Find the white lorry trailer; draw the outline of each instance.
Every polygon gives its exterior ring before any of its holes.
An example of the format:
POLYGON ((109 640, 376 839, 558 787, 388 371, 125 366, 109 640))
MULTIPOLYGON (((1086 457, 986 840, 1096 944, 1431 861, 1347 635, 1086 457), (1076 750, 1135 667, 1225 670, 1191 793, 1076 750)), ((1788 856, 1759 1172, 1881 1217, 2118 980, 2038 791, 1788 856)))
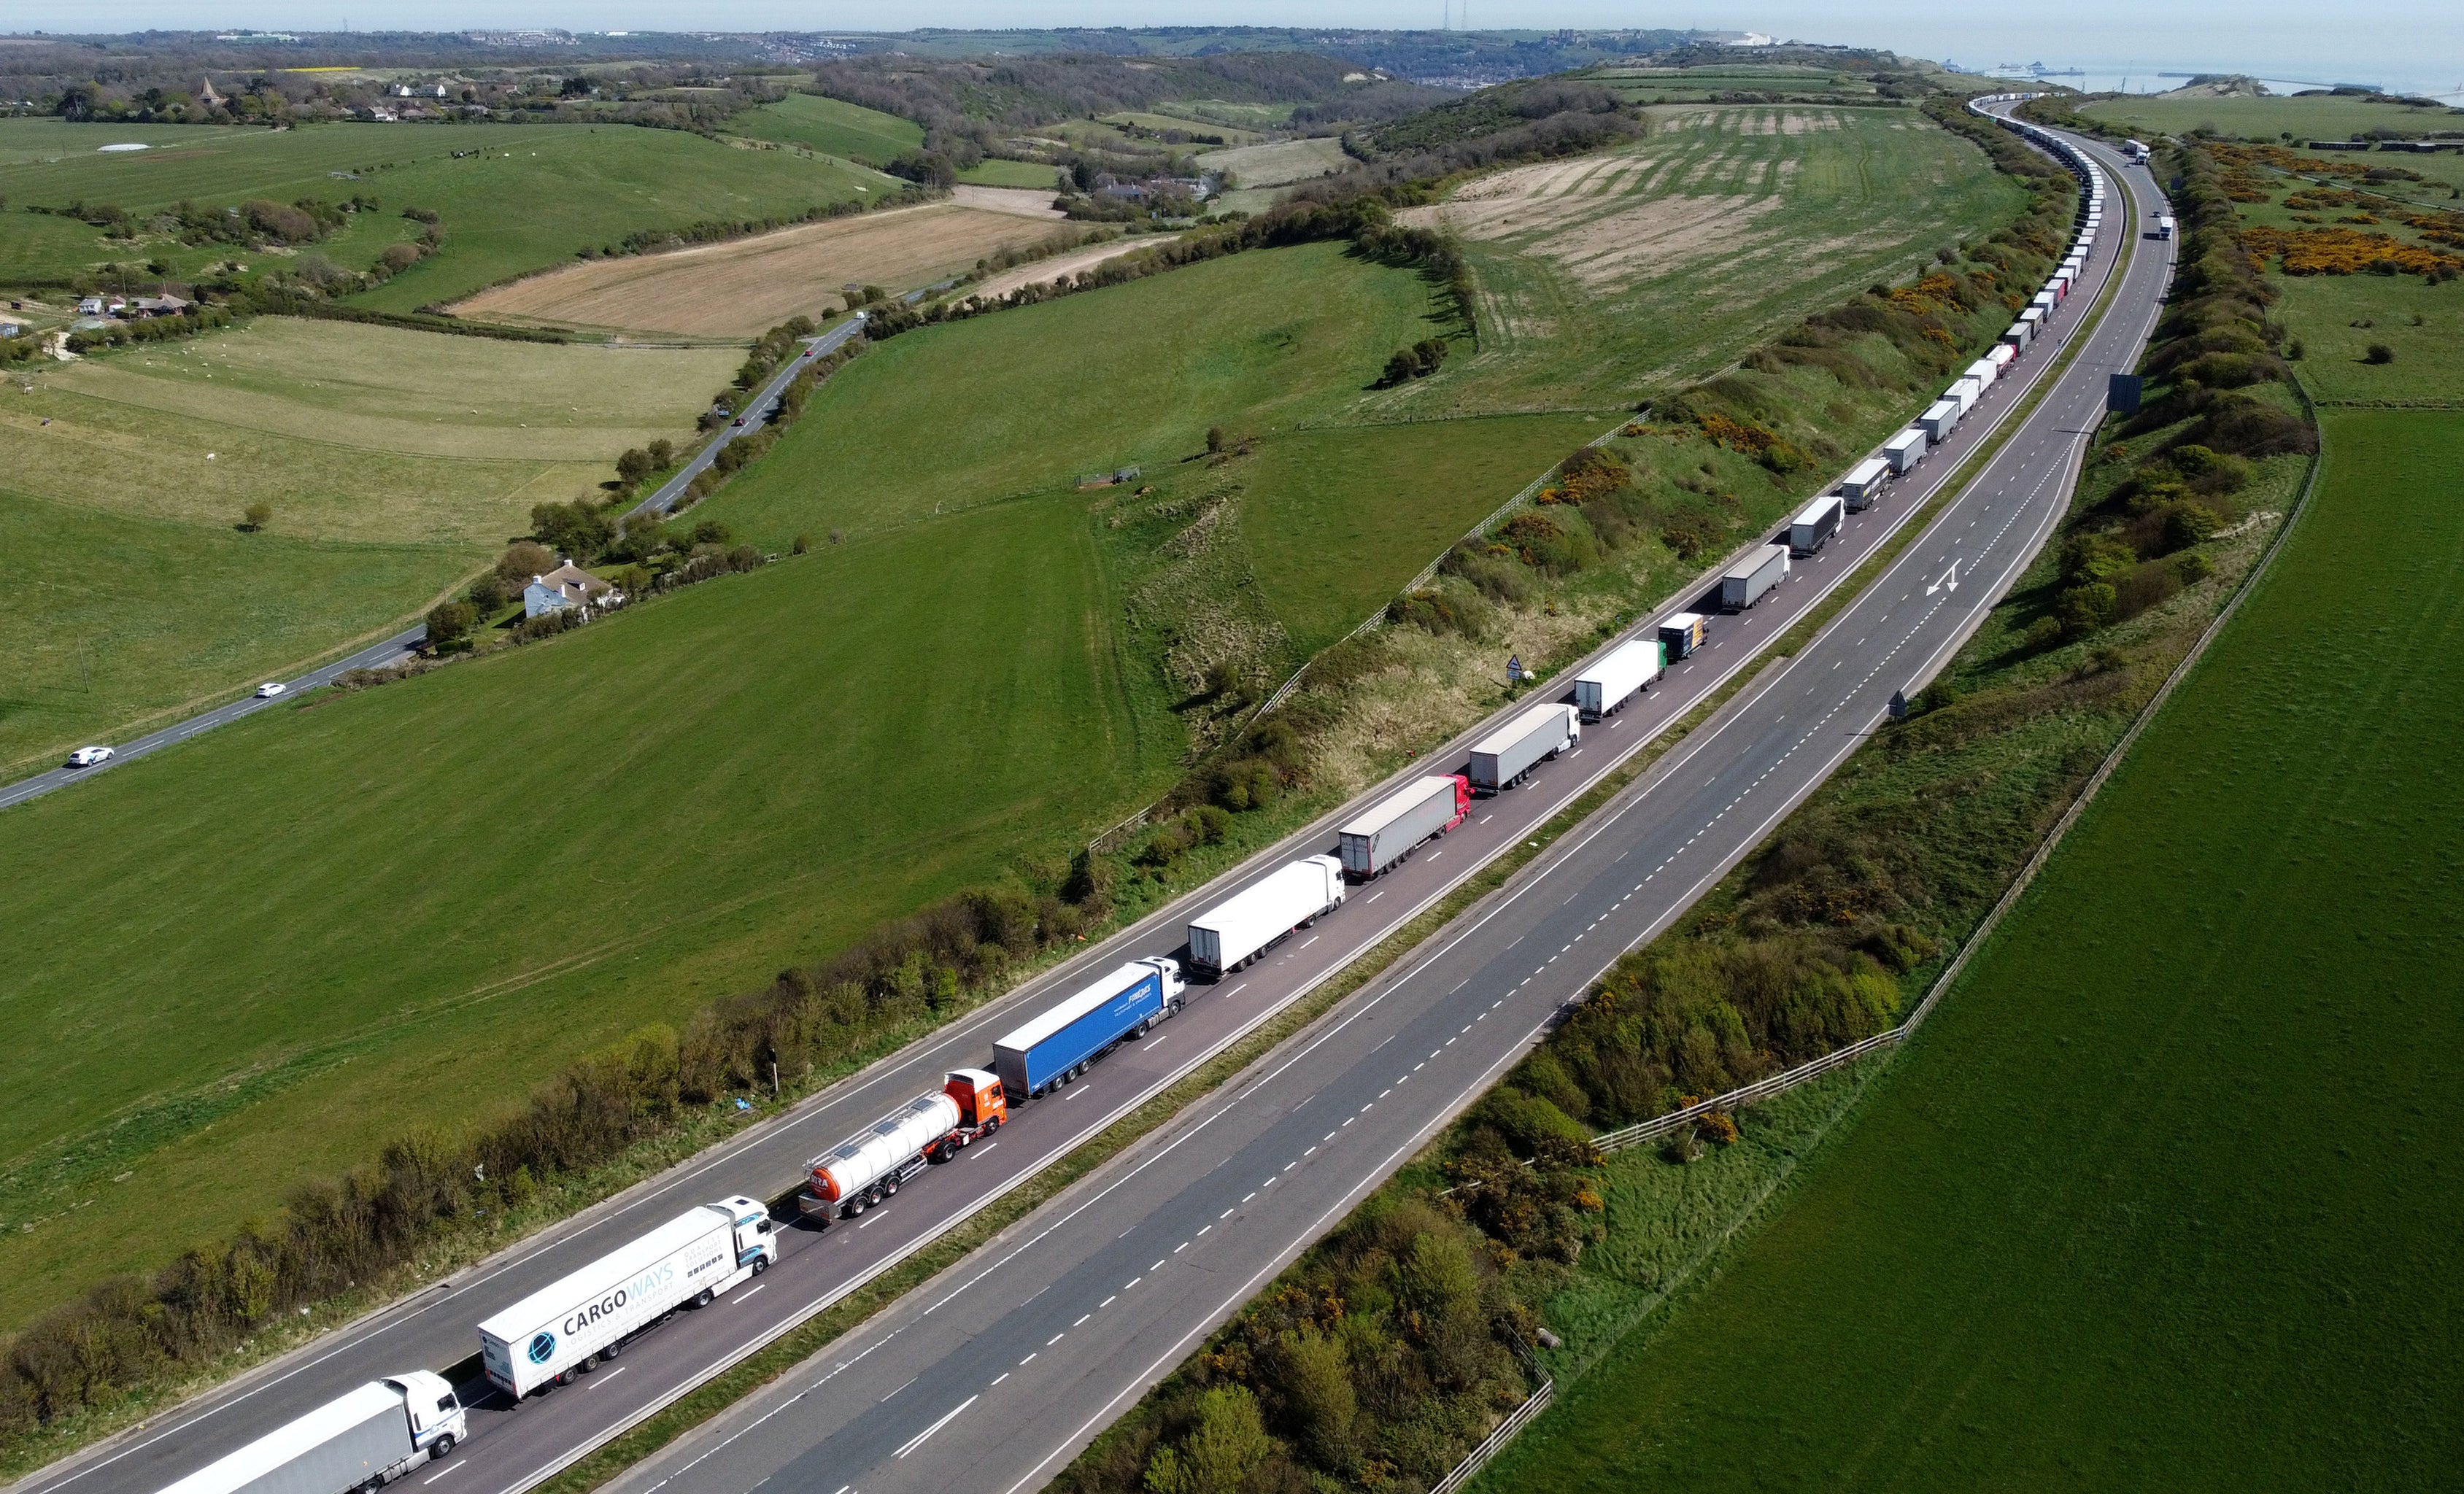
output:
POLYGON ((2171 215, 2161 215, 2156 219, 2155 237, 2161 240, 2170 239, 2174 236, 2175 221, 2171 215))
POLYGON ((1248 962, 1283 937, 1340 906, 1346 894, 1342 862, 1336 856, 1319 855, 1290 864, 1189 924, 1189 957, 1192 966, 1220 978, 1248 962))
POLYGON ((1836 495, 1824 495, 1812 500, 1793 516, 1789 529, 1787 543, 1791 555, 1799 558, 1811 556, 1819 551, 1840 528, 1843 502, 1836 495))
POLYGON ((1966 371, 1966 376, 1978 379, 1981 386, 1991 386, 1998 377, 2000 365, 1989 358, 1981 358, 1970 363, 1966 371))
POLYGON ((992 1072, 972 1068, 950 1071, 940 1091, 918 1097, 807 1163, 807 1186, 797 1197, 801 1217, 824 1229, 835 1219, 855 1217, 896 1194, 901 1186, 935 1161, 948 1159, 977 1137, 997 1131, 1006 1119, 1006 1096, 1001 1080, 992 1072))
POLYGON ((1409 855, 1419 846, 1458 826, 1468 813, 1471 798, 1469 780, 1463 774, 1422 777, 1340 828, 1338 853, 1346 874, 1355 881, 1371 880, 1409 855))
POLYGON ((621 1351, 625 1342, 687 1304, 701 1306, 765 1270, 779 1257, 775 1229, 764 1205, 751 1197, 737 1197, 696 1207, 506 1307, 477 1326, 486 1378, 517 1401, 549 1383, 563 1384, 621 1351))
MULTIPOLYGON (((1912 427, 1896 434, 1883 445, 1884 460, 1892 473, 1903 475, 1912 471, 1928 449, 1930 439, 1923 428, 1912 427)), ((1952 424, 1956 424, 1955 402, 1942 402, 1953 405, 1952 424)))
POLYGON ((1878 498, 1894 468, 1887 458, 1868 458, 1859 463, 1849 472, 1837 490, 1849 512, 1861 512, 1878 498))
POLYGON ((1723 575, 1721 584, 1721 605, 1727 611, 1739 611, 1751 607, 1785 577, 1789 569, 1789 548, 1786 544, 1769 543, 1759 547, 1723 575))
POLYGON ((421 1465, 444 1458, 467 1436, 466 1416, 448 1382, 433 1372, 414 1371, 366 1384, 275 1430, 171 1484, 163 1494, 338 1494, 376 1488, 421 1465))
POLYGON ((1526 777, 1538 763, 1573 745, 1580 736, 1579 714, 1572 705, 1547 704, 1527 710, 1476 744, 1470 751, 1469 779, 1474 786, 1496 794, 1526 777))
POLYGON ((1657 635, 1626 641, 1574 679, 1575 705, 1584 722, 1596 721, 1619 709, 1628 699, 1663 674, 1666 649, 1657 635))
POLYGON ((1935 402, 1921 414, 1914 428, 1923 431, 1930 442, 1937 443, 1946 440, 1956 427, 1960 413, 1957 401, 1944 398, 1935 402))

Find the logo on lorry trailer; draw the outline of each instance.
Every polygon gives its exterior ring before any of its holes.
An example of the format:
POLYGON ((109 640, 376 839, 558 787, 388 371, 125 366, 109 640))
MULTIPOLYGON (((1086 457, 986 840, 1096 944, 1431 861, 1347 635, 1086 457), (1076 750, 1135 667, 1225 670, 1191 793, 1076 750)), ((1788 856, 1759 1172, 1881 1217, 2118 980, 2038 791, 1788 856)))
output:
POLYGON ((554 1334, 543 1330, 535 1335, 527 1349, 528 1357, 536 1364, 544 1364, 553 1357, 557 1341, 554 1334))

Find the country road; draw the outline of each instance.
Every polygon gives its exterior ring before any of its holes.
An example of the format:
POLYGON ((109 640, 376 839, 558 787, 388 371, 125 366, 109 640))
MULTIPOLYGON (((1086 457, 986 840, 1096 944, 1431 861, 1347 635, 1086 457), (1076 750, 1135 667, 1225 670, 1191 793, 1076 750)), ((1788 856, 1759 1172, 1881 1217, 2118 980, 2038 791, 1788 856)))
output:
MULTIPOLYGON (((516 1409, 483 1399, 452 1461, 413 1477, 452 1483, 443 1494, 516 1494, 930 1241, 1344 968, 1560 811, 1703 700, 1763 660, 1764 647, 1831 592, 2039 387, 2110 275, 2124 281, 2079 357, 1980 473, 1933 516, 1920 538, 1794 656, 1768 670, 1625 792, 1409 958, 1169 1125, 795 1373, 619 1482, 626 1488, 746 1489, 781 1474, 819 1490, 974 1483, 998 1492, 1034 1484, 1525 1051, 1544 1022, 1620 953, 1666 925, 1854 749, 1895 690, 1922 684, 1981 620, 2060 516, 2109 372, 2134 364, 2167 283, 2170 251, 2112 225, 2054 328, 1944 446, 1748 614, 1714 618, 1711 645, 1515 791, 1480 802, 1469 821, 1248 970, 1191 990, 1190 1008, 1059 1094, 1023 1105, 999 1138, 924 1175, 887 1208, 824 1232, 790 1230, 780 1264, 755 1285, 650 1332, 612 1367, 516 1409)), ((779 1197, 810 1157, 939 1080, 946 1068, 986 1062, 992 1037, 1091 976, 1136 956, 1176 952, 1188 918, 1297 856, 1326 850, 1357 801, 1223 878, 850 1080, 584 1215, 77 1459, 27 1478, 18 1490, 145 1494, 351 1385, 405 1368, 443 1368, 473 1352, 476 1319, 688 1206, 731 1193, 779 1197)), ((1453 769, 1492 717, 1397 777, 1453 769)), ((1699 604, 1699 586, 1639 626, 1699 604)))
MULTIPOLYGON (((0 810, 37 798, 262 710, 287 703, 302 692, 324 686, 352 670, 387 668, 409 656, 427 638, 423 622, 365 648, 285 681, 285 694, 271 700, 249 696, 223 704, 116 746, 114 758, 90 768, 56 767, 0 787, 0 810)), ((861 312, 838 326, 803 341, 809 351, 786 362, 746 407, 766 419, 777 406, 780 394, 809 360, 834 351, 860 331, 866 319, 861 312)), ((721 448, 759 423, 749 419, 743 428, 726 427, 668 481, 625 515, 670 512, 693 476, 711 467, 721 448)))

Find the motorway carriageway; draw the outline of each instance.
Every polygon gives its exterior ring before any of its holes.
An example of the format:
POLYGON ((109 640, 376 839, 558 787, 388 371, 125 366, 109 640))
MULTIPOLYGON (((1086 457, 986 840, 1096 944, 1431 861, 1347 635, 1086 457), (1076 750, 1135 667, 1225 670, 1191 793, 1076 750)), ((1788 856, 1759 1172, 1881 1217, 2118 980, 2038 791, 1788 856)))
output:
MULTIPOLYGON (((424 621, 372 646, 286 682, 284 695, 267 700, 250 695, 203 712, 118 746, 113 758, 91 768, 56 767, 0 788, 0 808, 9 807, 88 779, 255 712, 293 702, 301 692, 328 685, 352 669, 386 669, 402 663, 427 639, 424 621)), ((809 360, 833 352, 860 329, 865 318, 861 312, 845 323, 805 341, 808 352, 786 363, 747 408, 760 417, 740 428, 725 427, 677 472, 626 515, 670 513, 693 476, 711 467, 722 446, 748 430, 756 428, 776 410, 781 393, 809 360)))
MULTIPOLYGON (((2166 277, 2163 253, 2142 253, 2105 327, 2022 432, 1887 574, 1785 668, 1769 672, 1630 789, 1416 955, 1130 1152, 780 1382, 626 1478, 626 1485, 742 1490, 793 1467, 796 1486, 1036 1483, 1524 1051, 1543 1022, 1623 950, 1665 924, 1852 749, 1895 689, 1923 680, 1973 626, 2058 517, 2108 370, 2133 364, 2166 277)), ((417 1480, 450 1484, 438 1494, 508 1494, 527 1488, 947 1231, 1352 962, 1557 812, 1719 686, 1868 554, 2044 374, 2060 344, 2047 340, 1992 389, 1957 436, 1747 615, 1714 618, 1711 644, 1518 789, 1477 802, 1469 821, 1242 973, 1191 988, 1188 1009, 1055 1095, 1020 1106, 1013 1124, 858 1220, 785 1233, 780 1266, 707 1308, 678 1315, 594 1373, 515 1409, 482 1399, 462 1450, 417 1480)), ((450 1366, 474 1351, 477 1319, 691 1205, 737 1192, 776 1197, 796 1183, 806 1160, 964 1065, 982 1065, 995 1036, 1090 977, 1138 955, 1176 951, 1188 918, 1297 856, 1331 848, 1334 825, 1406 778, 1453 768, 1495 718, 1209 887, 862 1074, 539 1238, 17 1486, 28 1494, 146 1494, 349 1386, 404 1368, 450 1366)), ((2064 343, 2126 240, 2109 236, 2055 327, 2064 343)))

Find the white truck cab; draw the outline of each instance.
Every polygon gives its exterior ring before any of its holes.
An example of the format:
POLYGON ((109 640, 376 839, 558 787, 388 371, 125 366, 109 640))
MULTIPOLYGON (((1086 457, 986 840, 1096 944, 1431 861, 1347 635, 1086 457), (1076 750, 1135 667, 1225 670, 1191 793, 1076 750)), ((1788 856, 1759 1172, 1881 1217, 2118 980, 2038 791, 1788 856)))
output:
POLYGON ((414 1447, 426 1452, 429 1461, 441 1459, 467 1437, 467 1415, 446 1378, 429 1371, 411 1371, 386 1377, 382 1383, 402 1393, 414 1447))

